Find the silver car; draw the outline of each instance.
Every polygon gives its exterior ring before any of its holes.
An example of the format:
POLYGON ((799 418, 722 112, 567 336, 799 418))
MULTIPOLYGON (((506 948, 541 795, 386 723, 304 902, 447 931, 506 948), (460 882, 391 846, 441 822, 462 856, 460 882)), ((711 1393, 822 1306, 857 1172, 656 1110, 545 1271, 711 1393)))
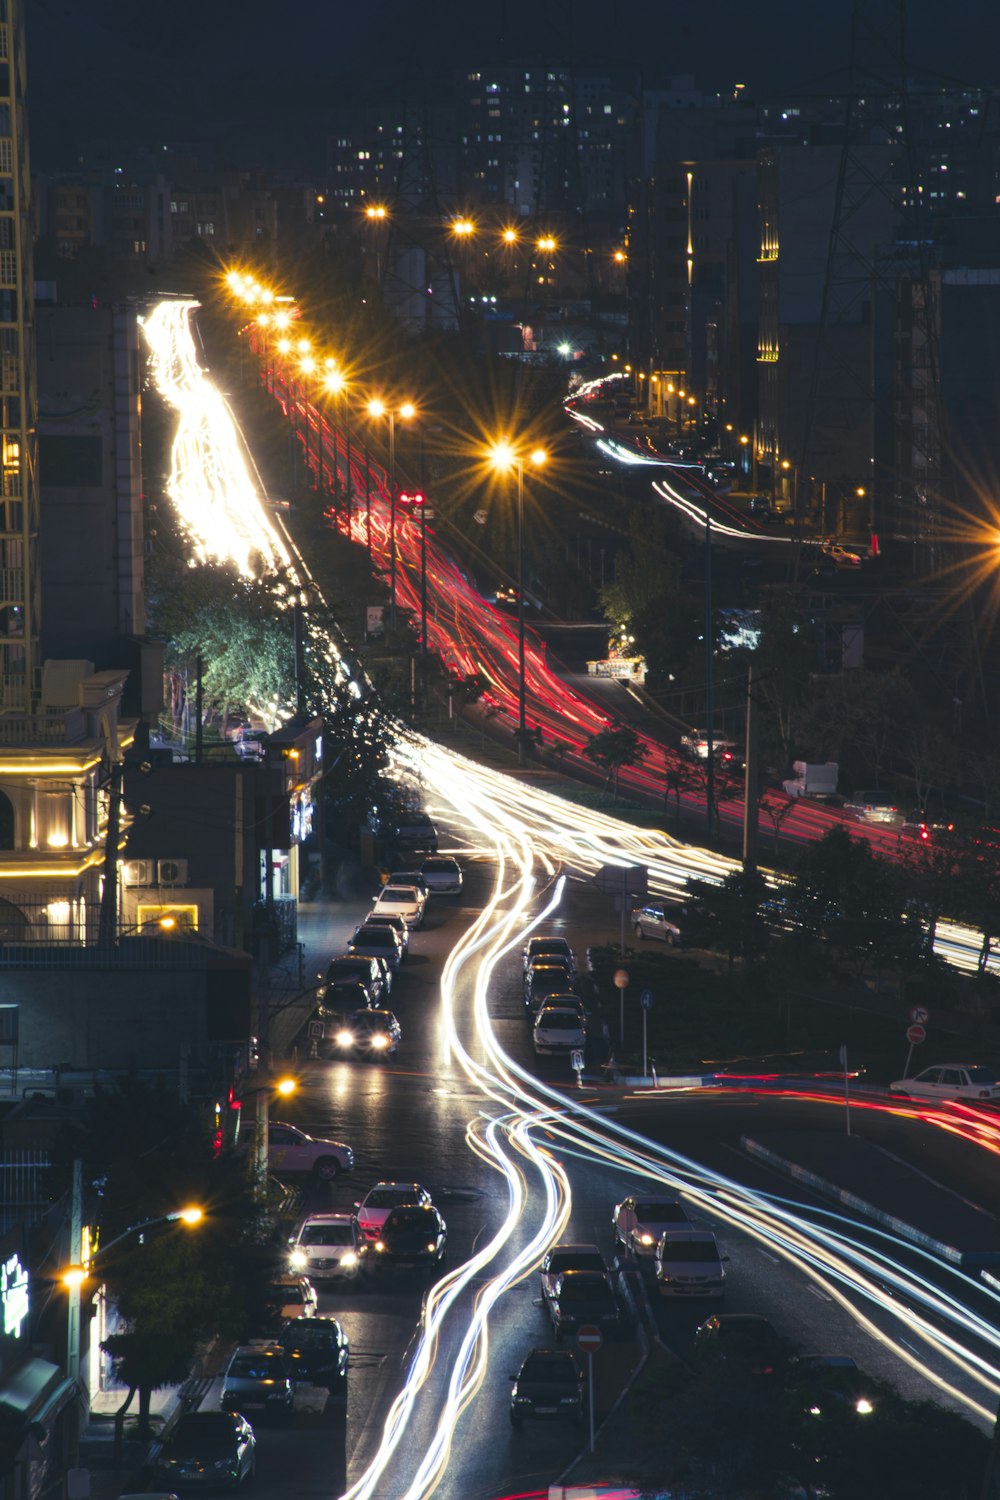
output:
POLYGON ((314 1214, 307 1217, 290 1243, 289 1263, 292 1270, 308 1277, 314 1281, 336 1278, 355 1279, 359 1271, 359 1251, 361 1236, 356 1218, 352 1214, 331 1213, 327 1214, 314 1214))

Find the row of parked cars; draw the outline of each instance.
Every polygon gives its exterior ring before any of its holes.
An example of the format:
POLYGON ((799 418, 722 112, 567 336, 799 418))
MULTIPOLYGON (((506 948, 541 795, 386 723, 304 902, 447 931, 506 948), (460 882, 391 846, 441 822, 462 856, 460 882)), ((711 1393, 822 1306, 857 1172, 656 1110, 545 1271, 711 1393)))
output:
POLYGON ((423 926, 427 905, 434 895, 459 894, 464 880, 460 864, 454 858, 434 855, 424 859, 418 868, 393 871, 375 898, 370 913, 356 928, 343 953, 330 960, 317 993, 317 1005, 311 1020, 317 1051, 326 1057, 374 1060, 395 1055, 403 1033, 396 1014, 388 1003, 409 949, 411 933, 423 926))
POLYGON ((587 1017, 585 1004, 579 993, 579 977, 574 954, 567 940, 559 935, 540 934, 531 938, 522 951, 523 975, 523 992, 527 1018, 531 1025, 534 1050, 538 1056, 568 1056, 585 1048, 587 1039, 587 1017))

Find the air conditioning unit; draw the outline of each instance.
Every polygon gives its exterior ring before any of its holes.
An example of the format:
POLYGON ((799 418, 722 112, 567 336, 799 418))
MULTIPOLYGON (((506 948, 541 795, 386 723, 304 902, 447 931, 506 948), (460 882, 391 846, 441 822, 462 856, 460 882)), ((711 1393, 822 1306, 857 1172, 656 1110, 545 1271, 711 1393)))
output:
POLYGON ((124 885, 129 886, 151 886, 157 884, 156 862, 152 860, 132 860, 124 863, 122 867, 124 885))
POLYGON ((162 886, 179 886, 186 885, 188 880, 188 861, 184 859, 162 859, 157 861, 158 883, 162 886))

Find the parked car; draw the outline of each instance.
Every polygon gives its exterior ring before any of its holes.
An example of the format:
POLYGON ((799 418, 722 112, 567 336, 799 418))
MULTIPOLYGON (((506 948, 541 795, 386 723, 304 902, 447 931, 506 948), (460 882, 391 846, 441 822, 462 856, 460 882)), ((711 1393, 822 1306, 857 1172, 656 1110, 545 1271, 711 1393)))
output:
POLYGON ((361 955, 383 958, 395 974, 400 969, 403 955, 401 944, 397 934, 388 928, 367 927, 359 924, 347 945, 348 951, 352 956, 361 955))
MULTIPOLYGON (((318 1004, 310 1017, 310 1021, 319 1020, 326 1026, 349 1011, 371 1008, 373 1004, 371 992, 363 982, 346 980, 325 987, 322 1003, 318 1004)), ((306 1027, 307 1034, 312 1035, 306 1027)))
POLYGON ((565 965, 550 962, 544 963, 539 962, 531 967, 524 978, 524 999, 529 1018, 533 1018, 534 1014, 541 1005, 553 995, 570 992, 571 988, 571 978, 565 965))
POLYGON ((808 1354, 793 1356, 789 1363, 788 1380, 803 1396, 805 1408, 812 1417, 822 1418, 829 1416, 839 1409, 848 1408, 861 1417, 874 1414, 878 1403, 878 1385, 860 1369, 852 1357, 844 1355, 808 1354))
POLYGON ((310 1214, 303 1222, 290 1242, 289 1264, 293 1271, 307 1275, 312 1281, 338 1278, 355 1279, 359 1271, 361 1235, 356 1218, 352 1214, 342 1213, 310 1214))
POLYGON ((784 1372, 789 1358, 788 1346, 767 1319, 755 1314, 723 1314, 712 1315, 695 1330, 694 1355, 701 1363, 717 1360, 730 1361, 756 1376, 773 1376, 784 1372))
POLYGON ((585 1412, 584 1381, 573 1355, 568 1350, 535 1349, 525 1358, 517 1374, 510 1377, 513 1387, 511 1396, 510 1419, 512 1426, 519 1427, 527 1417, 567 1417, 577 1424, 583 1423, 585 1412))
POLYGON ((381 889, 374 902, 371 915, 380 916, 393 916, 402 918, 408 927, 419 927, 423 921, 424 911, 424 901, 415 887, 387 884, 381 889))
POLYGON ((630 1195, 616 1206, 613 1215, 613 1228, 617 1247, 636 1256, 653 1258, 656 1246, 664 1233, 672 1227, 691 1227, 689 1218, 681 1202, 675 1197, 630 1195))
POLYGON ((307 1277, 291 1272, 274 1278, 268 1290, 267 1301, 274 1310, 274 1320, 279 1322, 300 1317, 315 1317, 318 1310, 318 1298, 314 1287, 307 1277))
POLYGON ((655 1246, 655 1275, 657 1290, 664 1297, 724 1297, 725 1272, 714 1233, 690 1228, 677 1228, 666 1231, 655 1246))
POLYGON ((153 1480, 172 1490, 204 1490, 222 1488, 236 1490, 253 1480, 255 1473, 255 1437, 250 1423, 239 1413, 218 1411, 195 1411, 182 1414, 163 1443, 153 1465, 153 1480))
POLYGON ((394 1012, 384 1009, 365 1008, 353 1011, 333 1026, 326 1039, 329 1055, 337 1056, 374 1059, 395 1055, 401 1039, 401 1029, 394 1012))
POLYGON ((617 1332, 621 1325, 621 1315, 615 1295, 607 1276, 603 1272, 583 1270, 569 1270, 562 1273, 557 1279, 547 1304, 557 1342, 567 1333, 576 1331, 581 1325, 592 1324, 608 1332, 617 1332))
POLYGON ((370 1239, 377 1238, 379 1231, 393 1208, 409 1204, 429 1205, 433 1202, 430 1193, 418 1183, 411 1182, 383 1181, 375 1184, 360 1202, 355 1204, 357 1221, 363 1238, 370 1239))
POLYGON ((404 918, 398 915, 392 915, 380 913, 373 909, 368 915, 362 925, 366 928, 388 927, 393 930, 398 938, 402 949, 402 954, 404 961, 409 955, 409 927, 404 918))
POLYGON ((565 1243, 553 1247, 546 1255, 540 1267, 541 1288, 543 1299, 547 1300, 553 1295, 558 1278, 563 1272, 571 1270, 586 1270, 605 1275, 611 1286, 611 1274, 603 1255, 597 1245, 565 1243))
POLYGON ((421 872, 430 888, 435 894, 457 894, 461 892, 463 884, 463 873, 458 861, 454 858, 442 856, 434 856, 424 860, 421 867, 421 872))
POLYGON ((354 1152, 350 1146, 340 1142, 313 1138, 295 1126, 276 1121, 269 1124, 268 1137, 268 1162, 270 1169, 279 1175, 307 1173, 321 1180, 332 1181, 342 1173, 354 1171, 354 1152))
POLYGON ((939 1100, 957 1099, 972 1102, 986 1102, 1000 1099, 1000 1078, 993 1069, 973 1064, 947 1064, 928 1067, 916 1075, 889 1083, 890 1096, 916 1099, 939 1100))
POLYGON ((364 1265, 367 1272, 375 1276, 406 1269, 435 1268, 445 1260, 447 1236, 445 1221, 433 1204, 408 1204, 391 1209, 375 1238, 366 1241, 363 1247, 364 1265))
POLYGON ((574 955, 568 941, 564 937, 549 935, 536 935, 531 938, 522 951, 525 974, 536 962, 561 962, 574 975, 576 971, 574 955))
POLYGON ((438 830, 430 818, 425 815, 413 814, 398 819, 393 830, 394 839, 398 845, 434 853, 438 851, 438 830))
POLYGON ((385 885, 409 886, 416 889, 425 902, 430 899, 431 889, 422 871, 418 870, 402 870, 390 872, 385 885))
POLYGON ((862 558, 860 554, 844 547, 840 543, 828 542, 821 546, 822 555, 832 561, 837 568, 853 569, 862 567, 862 558))
POLYGON ((224 1373, 220 1403, 223 1410, 240 1412, 245 1415, 255 1412, 288 1420, 293 1416, 294 1392, 291 1367, 282 1347, 275 1342, 246 1344, 236 1348, 224 1373))
POLYGON ((292 1368, 294 1379, 338 1389, 346 1382, 349 1362, 349 1340, 338 1320, 327 1316, 291 1319, 281 1330, 280 1341, 292 1368))
POLYGON ((895 799, 890 793, 877 790, 860 790, 848 797, 843 804, 844 811, 851 813, 861 821, 901 828, 905 821, 905 815, 898 807, 895 799))
POLYGON ((317 993, 317 999, 322 1002, 327 988, 351 982, 362 983, 369 992, 371 1004, 377 1005, 383 997, 388 995, 382 968, 377 959, 363 955, 341 955, 330 960, 317 993))
POLYGON ((537 1055, 568 1055, 571 1051, 584 1049, 586 1042, 586 1030, 578 1007, 560 1004, 556 996, 541 1005, 535 1017, 532 1033, 533 1046, 537 1055))
POLYGON ((651 938, 662 940, 670 946, 680 945, 683 941, 685 911, 683 905, 649 902, 632 909, 630 921, 635 936, 640 939, 651 938))

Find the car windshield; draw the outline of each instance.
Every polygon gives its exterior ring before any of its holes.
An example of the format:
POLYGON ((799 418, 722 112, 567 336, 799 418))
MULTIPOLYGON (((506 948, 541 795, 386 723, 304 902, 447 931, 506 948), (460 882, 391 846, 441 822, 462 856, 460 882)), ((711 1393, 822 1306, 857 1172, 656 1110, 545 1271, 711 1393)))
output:
POLYGON ((365 1208, 391 1208, 397 1205, 411 1202, 416 1195, 416 1190, 408 1187, 396 1189, 373 1189, 367 1196, 364 1203, 365 1208))
POLYGON ((357 1031, 384 1032, 389 1029, 390 1023, 386 1013, 373 1010, 355 1011, 350 1018, 350 1028, 357 1031))
POLYGON ((570 1012, 542 1012, 538 1018, 537 1025, 539 1029, 580 1029, 580 1021, 578 1016, 570 1012))
POLYGON ((412 887, 386 886, 383 890, 379 899, 407 903, 413 903, 416 899, 416 891, 412 887))
POLYGON ((598 1251, 592 1252, 567 1251, 563 1252, 553 1252, 549 1259, 548 1273, 555 1274, 569 1269, 590 1270, 605 1274, 606 1268, 603 1258, 598 1251))
POLYGON ((363 946, 380 946, 395 949, 397 945, 394 932, 386 925, 360 928, 355 936, 355 942, 363 946))
POLYGON ((663 1263, 702 1262, 717 1262, 719 1258, 717 1246, 709 1242, 686 1242, 682 1243, 669 1243, 662 1247, 659 1257, 663 1263))
POLYGON ((263 1354, 234 1357, 230 1365, 228 1374, 235 1378, 259 1380, 284 1378, 286 1373, 285 1368, 280 1356, 263 1354))
POLYGON ((971 1067, 967 1069, 969 1081, 973 1084, 989 1086, 998 1084, 997 1074, 989 1069, 981 1067, 971 1067))
POLYGON ((686 1222, 687 1217, 680 1204, 656 1202, 640 1202, 636 1203, 635 1213, 638 1220, 650 1223, 671 1223, 686 1222))
POLYGON ((444 859, 428 859, 424 864, 424 873, 435 873, 439 872, 448 873, 454 873, 458 866, 454 860, 444 859))
POLYGON ((328 968, 328 977, 331 981, 348 980, 360 976, 368 976, 371 972, 371 960, 363 959, 358 960, 346 959, 333 961, 328 968))
MULTIPOLYGON (((301 1327, 287 1328, 282 1332, 282 1340, 285 1347, 294 1351, 326 1349, 337 1343, 337 1330, 333 1327, 311 1327, 306 1325, 301 1327)), ((303 1320, 293 1320, 298 1324, 303 1320)))
POLYGON ((303 1245, 352 1245, 354 1240, 353 1226, 349 1224, 314 1224, 303 1226, 298 1242, 303 1245))
POLYGON ((564 1357, 554 1353, 534 1355, 524 1362, 519 1378, 526 1381, 553 1382, 561 1382, 576 1381, 577 1375, 570 1357, 564 1357))
POLYGON ((165 1447, 174 1454, 194 1454, 205 1457, 221 1457, 233 1451, 235 1444, 235 1431, 232 1421, 221 1414, 200 1413, 181 1416, 165 1447))

